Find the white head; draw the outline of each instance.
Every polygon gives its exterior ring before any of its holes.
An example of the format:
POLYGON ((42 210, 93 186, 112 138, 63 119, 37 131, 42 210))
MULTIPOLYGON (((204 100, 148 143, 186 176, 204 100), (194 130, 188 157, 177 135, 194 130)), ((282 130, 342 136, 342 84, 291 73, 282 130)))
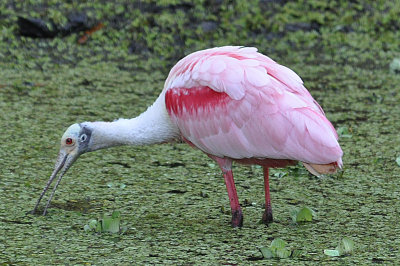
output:
POLYGON ((71 158, 76 158, 80 155, 88 151, 89 151, 89 144, 91 140, 92 130, 84 124, 73 124, 66 130, 61 139, 60 152, 61 153, 71 158))
POLYGON ((73 124, 66 130, 61 139, 61 144, 59 153, 55 165, 54 170, 50 177, 48 182, 41 195, 33 211, 34 214, 43 196, 59 172, 61 173, 46 206, 43 215, 45 215, 50 202, 58 185, 61 180, 63 176, 80 155, 91 150, 90 148, 91 144, 92 129, 88 125, 86 122, 81 124, 73 124))

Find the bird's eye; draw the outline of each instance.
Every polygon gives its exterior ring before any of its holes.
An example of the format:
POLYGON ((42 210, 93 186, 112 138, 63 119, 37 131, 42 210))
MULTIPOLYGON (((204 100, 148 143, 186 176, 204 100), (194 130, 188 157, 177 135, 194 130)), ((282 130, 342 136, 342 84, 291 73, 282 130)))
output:
POLYGON ((82 134, 80 137, 80 141, 83 142, 87 139, 87 135, 86 134, 82 134))
POLYGON ((68 145, 72 145, 73 143, 73 142, 72 138, 67 138, 65 141, 66 144, 68 145))

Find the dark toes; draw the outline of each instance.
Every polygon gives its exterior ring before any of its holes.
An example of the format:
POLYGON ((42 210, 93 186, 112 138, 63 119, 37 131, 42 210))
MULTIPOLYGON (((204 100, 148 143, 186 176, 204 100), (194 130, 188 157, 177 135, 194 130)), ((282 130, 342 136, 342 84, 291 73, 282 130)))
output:
POLYGON ((232 211, 232 219, 231 221, 232 227, 242 227, 243 225, 243 215, 241 210, 234 210, 236 211, 232 211))
POLYGON ((263 215, 262 220, 264 224, 268 225, 268 224, 273 222, 273 218, 272 211, 268 211, 266 210, 263 215))

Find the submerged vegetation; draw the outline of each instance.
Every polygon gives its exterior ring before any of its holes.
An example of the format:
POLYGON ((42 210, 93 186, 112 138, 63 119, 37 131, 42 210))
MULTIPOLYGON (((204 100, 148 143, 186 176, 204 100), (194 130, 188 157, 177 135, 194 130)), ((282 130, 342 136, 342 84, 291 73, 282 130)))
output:
MULTIPOLYGON (((397 68, 400 55, 400 1, 241 0, 237 1, 213 0, 181 1, 177 0, 113 1, 6 0, 0 2, 0 169, 0 264, 164 264, 256 264, 275 263, 263 258, 258 247, 266 247, 276 238, 290 244, 290 249, 283 247, 281 254, 301 250, 299 254, 280 257, 283 264, 368 264, 373 263, 394 264, 400 260, 400 228, 398 218, 400 214, 400 75, 397 68), (199 151, 180 143, 146 147, 120 147, 83 156, 63 179, 46 217, 29 214, 49 176, 58 150, 59 140, 66 127, 76 122, 134 117, 144 110, 159 94, 169 70, 181 57, 196 50, 223 45, 255 46, 263 53, 296 71, 337 129, 344 152, 344 171, 337 175, 320 178, 310 176, 302 166, 271 170, 271 193, 275 222, 268 227, 259 223, 264 205, 262 171, 259 167, 235 166, 235 180, 245 216, 244 227, 236 231, 230 227, 229 202, 219 169, 199 151), (42 38, 23 36, 17 17, 37 19, 48 29, 66 28, 74 15, 83 19, 89 29, 42 38), (93 217, 119 209, 126 228, 123 234, 85 233, 84 225, 94 226, 93 217), (293 210, 304 206, 312 210, 312 222, 294 222, 293 210), (338 239, 351 239, 357 247, 354 251, 344 244, 323 254, 338 239)), ((309 211, 303 211, 305 221, 309 221, 309 211)))

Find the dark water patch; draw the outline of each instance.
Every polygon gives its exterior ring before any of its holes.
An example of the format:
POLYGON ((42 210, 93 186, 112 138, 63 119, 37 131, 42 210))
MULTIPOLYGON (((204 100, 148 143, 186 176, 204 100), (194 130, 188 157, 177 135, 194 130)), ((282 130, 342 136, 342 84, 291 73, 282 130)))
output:
POLYGON ((246 259, 249 261, 259 261, 265 259, 261 256, 251 256, 246 259))
POLYGON ((390 263, 394 262, 390 260, 386 260, 381 258, 372 258, 372 263, 381 264, 385 263, 389 263, 390 261, 390 263))
POLYGON ((171 168, 181 167, 185 167, 186 165, 185 163, 179 162, 170 162, 162 163, 158 161, 155 161, 151 163, 156 166, 163 166, 171 168))
MULTIPOLYGON (((102 202, 98 200, 78 199, 76 200, 69 200, 65 202, 52 202, 49 209, 54 208, 62 209, 68 211, 75 211, 83 213, 88 213, 94 210, 101 208, 104 204, 102 202)), ((39 212, 40 214, 40 209, 39 212)))
POLYGON ((183 194, 187 192, 188 191, 176 189, 171 190, 167 191, 167 193, 176 194, 183 194))
POLYGON ((25 225, 29 225, 33 223, 31 222, 20 220, 14 220, 4 219, 0 219, 0 221, 4 222, 5 223, 18 224, 25 225))
POLYGON ((305 22, 293 23, 289 23, 285 25, 285 31, 291 32, 296 31, 313 31, 311 30, 319 31, 320 26, 321 26, 320 24, 313 21, 314 22, 305 22))
POLYGON ((363 122, 368 121, 369 118, 366 116, 352 116, 354 117, 349 117, 345 119, 341 119, 335 120, 335 123, 338 124, 345 124, 349 122, 363 122))
POLYGON ((127 163, 126 163, 115 161, 111 162, 108 162, 108 164, 111 164, 123 166, 125 168, 131 168, 131 166, 127 163))

